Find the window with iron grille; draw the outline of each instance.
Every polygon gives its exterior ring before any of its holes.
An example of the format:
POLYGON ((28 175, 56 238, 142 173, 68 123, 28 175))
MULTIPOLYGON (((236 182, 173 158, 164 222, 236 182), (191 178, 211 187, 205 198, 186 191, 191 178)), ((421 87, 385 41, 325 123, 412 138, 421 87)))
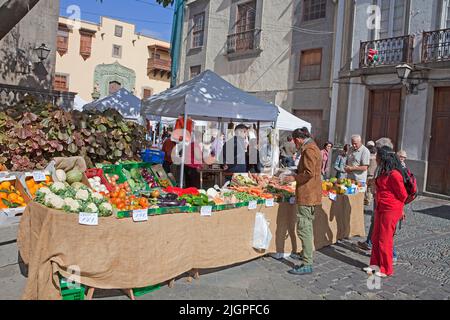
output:
POLYGON ((300 63, 299 81, 320 80, 321 78, 321 74, 322 52, 322 48, 316 49, 306 50, 301 52, 300 63))
POLYGON ((122 37, 123 31, 123 27, 121 26, 116 25, 115 28, 115 36, 118 37, 122 37))
POLYGON ((303 21, 309 21, 326 17, 326 1, 328 0, 304 0, 303 11, 303 21))
POLYGON ((199 65, 197 66, 191 66, 190 69, 190 79, 191 79, 200 74, 201 72, 201 66, 199 65))
POLYGON ((67 75, 57 74, 55 74, 53 86, 55 91, 67 91, 69 90, 68 85, 68 79, 67 75))
POLYGON ((193 37, 192 44, 192 48, 195 48, 202 47, 204 43, 204 26, 205 14, 204 12, 194 16, 193 21, 193 31, 192 35, 193 37))
POLYGON ((381 12, 380 30, 378 39, 384 39, 388 38, 399 37, 405 35, 406 4, 406 0, 378 0, 377 4, 380 6, 381 12))
POLYGON ((448 1, 447 4, 447 9, 446 24, 446 28, 450 28, 450 1, 448 1))
POLYGON ((113 45, 113 52, 112 56, 115 58, 121 58, 122 56, 122 46, 117 45, 113 45))

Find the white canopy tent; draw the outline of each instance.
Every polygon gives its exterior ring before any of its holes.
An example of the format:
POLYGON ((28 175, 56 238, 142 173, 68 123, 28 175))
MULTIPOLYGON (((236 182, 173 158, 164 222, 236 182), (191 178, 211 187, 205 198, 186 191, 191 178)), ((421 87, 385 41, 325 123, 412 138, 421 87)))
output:
MULTIPOLYGON (((278 117, 278 108, 274 105, 261 100, 237 88, 226 81, 218 75, 210 70, 206 70, 194 78, 173 88, 152 96, 142 103, 141 113, 143 116, 154 115, 176 118, 183 114, 184 120, 183 141, 186 141, 186 130, 188 117, 197 120, 232 121, 251 122, 276 122, 278 117)), ((182 154, 182 163, 180 181, 181 186, 183 186, 185 153, 185 143, 183 143, 182 154)))
POLYGON ((303 120, 297 117, 281 107, 278 106, 279 114, 277 122, 276 128, 282 131, 293 131, 299 128, 305 127, 308 128, 309 132, 311 132, 312 127, 310 123, 303 120))

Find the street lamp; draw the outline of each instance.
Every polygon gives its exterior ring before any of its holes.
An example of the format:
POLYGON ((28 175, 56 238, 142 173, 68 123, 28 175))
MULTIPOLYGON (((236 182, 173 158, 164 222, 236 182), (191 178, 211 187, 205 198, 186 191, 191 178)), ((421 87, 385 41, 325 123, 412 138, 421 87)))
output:
POLYGON ((413 70, 413 67, 412 67, 408 64, 397 65, 396 68, 397 74, 400 79, 402 83, 406 88, 408 93, 417 94, 418 94, 418 92, 417 88, 419 83, 413 83, 412 80, 413 80, 410 76, 413 70))
POLYGON ((406 83, 413 69, 410 65, 407 64, 397 65, 396 69, 398 76, 402 81, 403 84, 407 84, 406 83))
POLYGON ((36 53, 38 57, 41 62, 47 59, 50 53, 51 49, 47 47, 43 42, 40 47, 35 48, 34 50, 36 53))

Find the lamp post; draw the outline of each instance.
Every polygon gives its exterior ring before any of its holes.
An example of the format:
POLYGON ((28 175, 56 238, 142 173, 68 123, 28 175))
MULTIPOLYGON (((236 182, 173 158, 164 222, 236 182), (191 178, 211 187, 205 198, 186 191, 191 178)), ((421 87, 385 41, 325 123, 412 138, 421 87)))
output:
POLYGON ((417 94, 417 89, 418 83, 413 83, 411 78, 410 77, 411 74, 413 70, 413 67, 408 64, 397 65, 396 68, 397 74, 400 79, 402 83, 406 88, 408 93, 417 94))
POLYGON ((36 53, 40 61, 41 62, 42 62, 47 59, 50 53, 51 49, 47 47, 43 42, 41 45, 41 46, 35 48, 34 50, 36 53))

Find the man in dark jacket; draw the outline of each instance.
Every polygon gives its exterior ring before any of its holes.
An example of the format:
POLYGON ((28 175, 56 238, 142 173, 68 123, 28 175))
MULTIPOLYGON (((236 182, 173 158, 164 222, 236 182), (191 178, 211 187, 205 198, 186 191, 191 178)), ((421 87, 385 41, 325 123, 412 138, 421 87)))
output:
POLYGON ((298 220, 297 230, 297 234, 302 244, 303 252, 302 258, 303 262, 301 265, 297 265, 288 273, 299 275, 312 273, 313 255, 313 224, 315 207, 321 205, 322 201, 321 174, 321 154, 319 149, 313 140, 307 128, 294 130, 292 137, 298 149, 301 149, 301 156, 298 168, 298 175, 290 177, 286 180, 292 182, 296 181, 297 216, 298 220))
POLYGON ((247 148, 246 136, 247 136, 248 129, 245 125, 241 124, 235 127, 235 132, 234 137, 227 141, 222 148, 222 152, 219 158, 220 163, 223 164, 223 168, 226 172, 231 173, 243 173, 247 172, 246 154, 247 148))

